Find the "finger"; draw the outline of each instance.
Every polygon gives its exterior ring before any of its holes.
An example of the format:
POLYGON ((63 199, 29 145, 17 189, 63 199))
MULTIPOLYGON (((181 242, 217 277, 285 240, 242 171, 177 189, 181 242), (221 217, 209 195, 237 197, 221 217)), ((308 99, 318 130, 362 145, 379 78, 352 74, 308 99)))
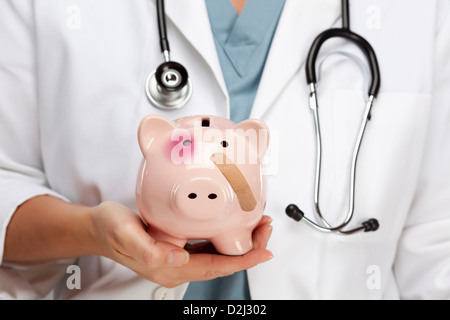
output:
POLYGON ((257 226, 258 227, 265 224, 271 224, 273 220, 270 216, 264 215, 261 219, 257 226))
POLYGON ((260 248, 265 249, 267 246, 268 241, 272 233, 273 228, 270 224, 273 220, 265 215, 266 219, 265 219, 257 226, 253 232, 252 236, 253 238, 254 248, 260 248))
POLYGON ((179 278, 183 278, 186 281, 203 281, 225 276, 230 275, 236 272, 249 269, 263 262, 270 260, 274 256, 270 251, 263 249, 255 249, 242 256, 231 256, 211 254, 197 254, 191 255, 189 263, 181 267, 176 269, 179 278))
MULTIPOLYGON (((219 254, 215 248, 210 241, 201 241, 194 243, 187 243, 184 248, 187 251, 191 254, 206 253, 215 254, 219 254)), ((263 227, 268 228, 273 219, 268 216, 263 216, 253 232, 262 233, 262 235, 259 235, 258 239, 259 239, 260 237, 261 241, 257 240, 261 243, 260 248, 264 248, 267 243, 266 237, 268 237, 266 229, 260 229, 263 227)), ((255 241, 255 238, 253 234, 253 241, 255 241)))

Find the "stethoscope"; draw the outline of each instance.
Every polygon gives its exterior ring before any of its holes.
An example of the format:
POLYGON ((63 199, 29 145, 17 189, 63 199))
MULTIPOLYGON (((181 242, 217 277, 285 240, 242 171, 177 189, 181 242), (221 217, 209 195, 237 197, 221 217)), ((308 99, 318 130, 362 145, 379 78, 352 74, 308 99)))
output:
MULTIPOLYGON (((343 230, 352 221, 354 214, 356 166, 360 148, 367 124, 371 117, 371 109, 380 87, 380 72, 375 52, 367 40, 350 30, 349 0, 341 0, 342 21, 342 27, 329 29, 318 35, 314 41, 308 54, 306 65, 306 79, 310 88, 309 105, 313 112, 316 138, 316 160, 314 194, 314 205, 316 214, 321 222, 320 224, 308 219, 300 209, 293 203, 286 207, 286 214, 296 221, 302 221, 320 231, 345 235, 353 234, 362 231, 368 232, 378 230, 379 224, 376 219, 370 219, 364 222, 358 227, 348 230, 343 230), (364 115, 353 152, 350 177, 349 208, 346 218, 340 225, 334 227, 326 220, 321 212, 319 204, 321 169, 322 147, 316 85, 317 81, 316 74, 316 60, 321 47, 327 40, 338 37, 346 39, 358 46, 368 59, 372 80, 369 90, 369 96, 364 115)), ((170 61, 170 52, 166 28, 165 17, 164 0, 156 0, 160 43, 161 48, 165 61, 153 72, 149 75, 145 87, 148 98, 156 107, 167 110, 180 108, 186 104, 192 93, 192 86, 185 68, 179 63, 170 61)))
POLYGON ((167 30, 165 18, 165 13, 164 0, 156 0, 156 6, 160 45, 161 50, 165 61, 154 71, 148 77, 145 86, 145 90, 148 98, 153 105, 161 109, 169 110, 178 109, 185 105, 192 95, 192 85, 185 67, 179 63, 170 60, 170 49, 167 34, 167 30))

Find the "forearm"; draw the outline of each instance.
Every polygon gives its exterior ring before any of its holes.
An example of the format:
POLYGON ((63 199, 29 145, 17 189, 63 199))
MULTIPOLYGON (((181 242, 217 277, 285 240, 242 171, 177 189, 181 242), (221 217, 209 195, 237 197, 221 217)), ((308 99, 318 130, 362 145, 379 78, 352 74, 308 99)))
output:
POLYGON ((173 244, 156 241, 150 237, 143 222, 137 213, 118 203, 107 201, 93 207, 87 207, 66 202, 50 196, 41 196, 28 200, 17 209, 7 228, 4 261, 20 264, 33 264, 66 258, 78 257, 93 254, 107 257, 129 268, 142 277, 168 287, 174 287, 186 282, 208 280, 250 268, 272 258, 272 253, 265 249, 271 232, 269 217, 264 217, 253 233, 253 241, 255 248, 243 256, 229 256, 203 253, 190 255, 187 251, 173 244))
POLYGON ((40 196, 31 199, 18 207, 7 228, 3 261, 20 264, 33 264, 66 258, 77 257, 96 253, 89 207, 70 203, 50 196, 40 196))

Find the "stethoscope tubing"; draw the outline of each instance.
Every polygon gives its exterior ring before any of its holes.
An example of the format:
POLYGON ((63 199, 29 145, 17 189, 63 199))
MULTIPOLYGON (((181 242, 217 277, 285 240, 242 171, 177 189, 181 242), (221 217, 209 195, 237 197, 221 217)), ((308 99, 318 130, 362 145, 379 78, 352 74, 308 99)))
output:
POLYGON ((170 61, 170 48, 167 33, 166 21, 165 16, 165 4, 164 0, 156 0, 157 19, 158 23, 158 28, 160 44, 161 51, 164 55, 164 57, 166 62, 170 61))
POLYGON ((323 232, 334 232, 344 234, 350 234, 361 230, 364 227, 358 227, 357 229, 348 231, 342 231, 350 222, 352 220, 354 213, 356 174, 357 163, 359 152, 366 128, 367 124, 371 117, 371 112, 375 96, 370 96, 368 101, 366 107, 361 125, 355 145, 352 158, 350 178, 349 205, 348 213, 343 223, 333 228, 324 217, 320 209, 319 201, 320 195, 321 168, 322 152, 322 143, 318 108, 317 93, 315 84, 311 83, 310 86, 310 108, 312 109, 314 116, 316 140, 316 161, 315 172, 314 195, 314 206, 317 215, 323 224, 323 226, 316 223, 304 216, 303 220, 311 226, 323 232))
POLYGON ((376 97, 380 88, 381 80, 379 67, 376 55, 374 50, 367 40, 366 40, 357 34, 346 29, 333 28, 323 32, 318 36, 316 38, 311 46, 307 57, 306 66, 306 79, 308 84, 312 83, 316 84, 317 80, 316 73, 316 63, 317 57, 322 46, 326 41, 332 38, 343 38, 348 40, 357 45, 366 56, 368 60, 371 74, 372 80, 369 90, 368 95, 376 97))

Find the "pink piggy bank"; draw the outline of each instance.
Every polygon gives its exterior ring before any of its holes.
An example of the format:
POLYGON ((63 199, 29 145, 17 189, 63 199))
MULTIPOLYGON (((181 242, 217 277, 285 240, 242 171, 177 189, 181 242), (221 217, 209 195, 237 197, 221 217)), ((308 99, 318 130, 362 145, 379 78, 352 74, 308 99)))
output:
POLYGON ((138 138, 143 157, 137 180, 136 197, 139 211, 143 219, 148 225, 148 232, 154 239, 171 243, 183 247, 188 240, 209 240, 218 252, 227 255, 243 255, 253 248, 252 232, 262 217, 266 200, 266 185, 261 163, 268 147, 269 135, 267 126, 260 120, 250 119, 237 124, 228 119, 211 116, 195 116, 182 118, 171 122, 158 115, 148 115, 141 122, 138 133, 138 138))

